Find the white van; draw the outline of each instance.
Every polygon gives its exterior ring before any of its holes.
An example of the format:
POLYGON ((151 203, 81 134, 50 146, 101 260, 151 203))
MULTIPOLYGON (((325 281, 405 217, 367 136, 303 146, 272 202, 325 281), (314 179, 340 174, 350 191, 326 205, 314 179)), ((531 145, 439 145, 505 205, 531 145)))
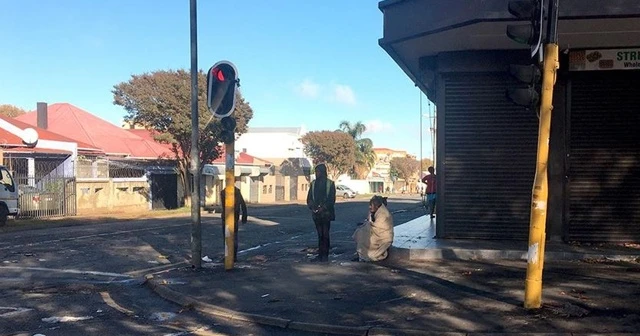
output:
POLYGON ((4 166, 0 166, 0 226, 4 226, 6 224, 8 215, 16 216, 19 212, 18 201, 19 195, 17 186, 9 170, 4 166))

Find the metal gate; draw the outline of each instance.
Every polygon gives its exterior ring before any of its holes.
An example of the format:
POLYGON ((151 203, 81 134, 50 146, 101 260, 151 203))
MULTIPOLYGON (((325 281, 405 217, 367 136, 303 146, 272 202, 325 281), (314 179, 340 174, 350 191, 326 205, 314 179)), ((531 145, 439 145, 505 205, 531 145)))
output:
POLYGON ((570 84, 570 133, 568 137, 570 150, 568 165, 568 196, 569 200, 567 218, 568 226, 567 239, 582 241, 640 241, 640 71, 603 71, 601 72, 573 73, 570 84))
POLYGON ((293 201, 298 199, 297 195, 298 193, 298 176, 291 176, 290 179, 290 200, 293 201))
POLYGON ((20 211, 19 218, 40 218, 55 217, 72 216, 76 215, 76 182, 75 178, 60 177, 48 177, 39 179, 32 177, 16 176, 15 180, 18 185, 19 195, 18 201, 20 211))
POLYGON ((174 209, 178 207, 178 178, 176 174, 151 174, 151 187, 152 209, 174 209))
POLYGON ((285 199, 285 191, 284 180, 284 176, 280 175, 276 175, 275 197, 275 201, 284 201, 285 199))
POLYGON ((250 193, 249 202, 252 203, 258 203, 259 201, 260 185, 260 177, 251 177, 250 184, 250 193))
POLYGON ((535 170, 538 119, 536 113, 515 105, 505 97, 506 88, 518 85, 507 73, 456 73, 444 75, 444 111, 440 111, 438 118, 444 118, 444 126, 440 131, 444 131, 444 155, 442 162, 443 171, 437 171, 440 180, 445 182, 438 188, 441 194, 438 206, 444 220, 437 223, 443 226, 444 238, 519 239, 526 239, 529 225, 531 192, 535 170))

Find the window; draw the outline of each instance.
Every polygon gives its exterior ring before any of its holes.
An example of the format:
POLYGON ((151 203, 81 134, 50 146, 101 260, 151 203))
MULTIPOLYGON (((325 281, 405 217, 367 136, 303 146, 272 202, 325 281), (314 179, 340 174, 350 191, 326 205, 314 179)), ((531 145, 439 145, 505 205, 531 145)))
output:
POLYGON ((267 193, 272 194, 273 192, 273 188, 272 187, 274 186, 270 185, 269 186, 269 192, 267 193))
POLYGON ((267 186, 265 185, 263 185, 262 190, 262 194, 267 194, 267 186))
POLYGON ((9 192, 14 192, 15 190, 15 185, 11 175, 8 170, 4 169, 1 169, 1 178, 0 183, 2 183, 9 192))

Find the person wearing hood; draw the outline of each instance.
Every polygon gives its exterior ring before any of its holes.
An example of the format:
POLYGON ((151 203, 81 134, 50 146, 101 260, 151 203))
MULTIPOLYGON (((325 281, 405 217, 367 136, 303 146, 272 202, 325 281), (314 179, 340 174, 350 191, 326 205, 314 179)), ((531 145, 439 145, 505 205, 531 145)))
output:
POLYGON ((330 227, 331 221, 335 220, 335 212, 336 190, 334 182, 327 177, 327 166, 322 162, 315 167, 315 175, 316 179, 312 181, 307 197, 307 206, 312 212, 312 218, 315 224, 318 236, 318 255, 313 261, 318 261, 327 262, 328 260, 330 245, 330 227))

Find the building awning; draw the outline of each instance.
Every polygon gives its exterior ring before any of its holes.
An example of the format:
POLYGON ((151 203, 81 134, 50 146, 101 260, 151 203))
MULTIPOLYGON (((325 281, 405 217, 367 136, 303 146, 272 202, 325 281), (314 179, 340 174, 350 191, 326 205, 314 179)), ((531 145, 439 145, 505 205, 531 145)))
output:
MULTIPOLYGON (((435 83, 434 69, 440 60, 436 57, 442 53, 465 51, 486 51, 490 50, 527 49, 526 45, 515 43, 506 36, 506 25, 517 23, 507 9, 507 0, 424 0, 420 1, 398 0, 383 0, 378 5, 384 16, 383 36, 378 43, 418 86, 432 98, 434 97, 435 83)), ((640 7, 637 0, 604 1, 600 0, 562 0, 559 9, 558 37, 561 50, 587 48, 601 48, 627 46, 636 46, 640 40, 640 7)))

